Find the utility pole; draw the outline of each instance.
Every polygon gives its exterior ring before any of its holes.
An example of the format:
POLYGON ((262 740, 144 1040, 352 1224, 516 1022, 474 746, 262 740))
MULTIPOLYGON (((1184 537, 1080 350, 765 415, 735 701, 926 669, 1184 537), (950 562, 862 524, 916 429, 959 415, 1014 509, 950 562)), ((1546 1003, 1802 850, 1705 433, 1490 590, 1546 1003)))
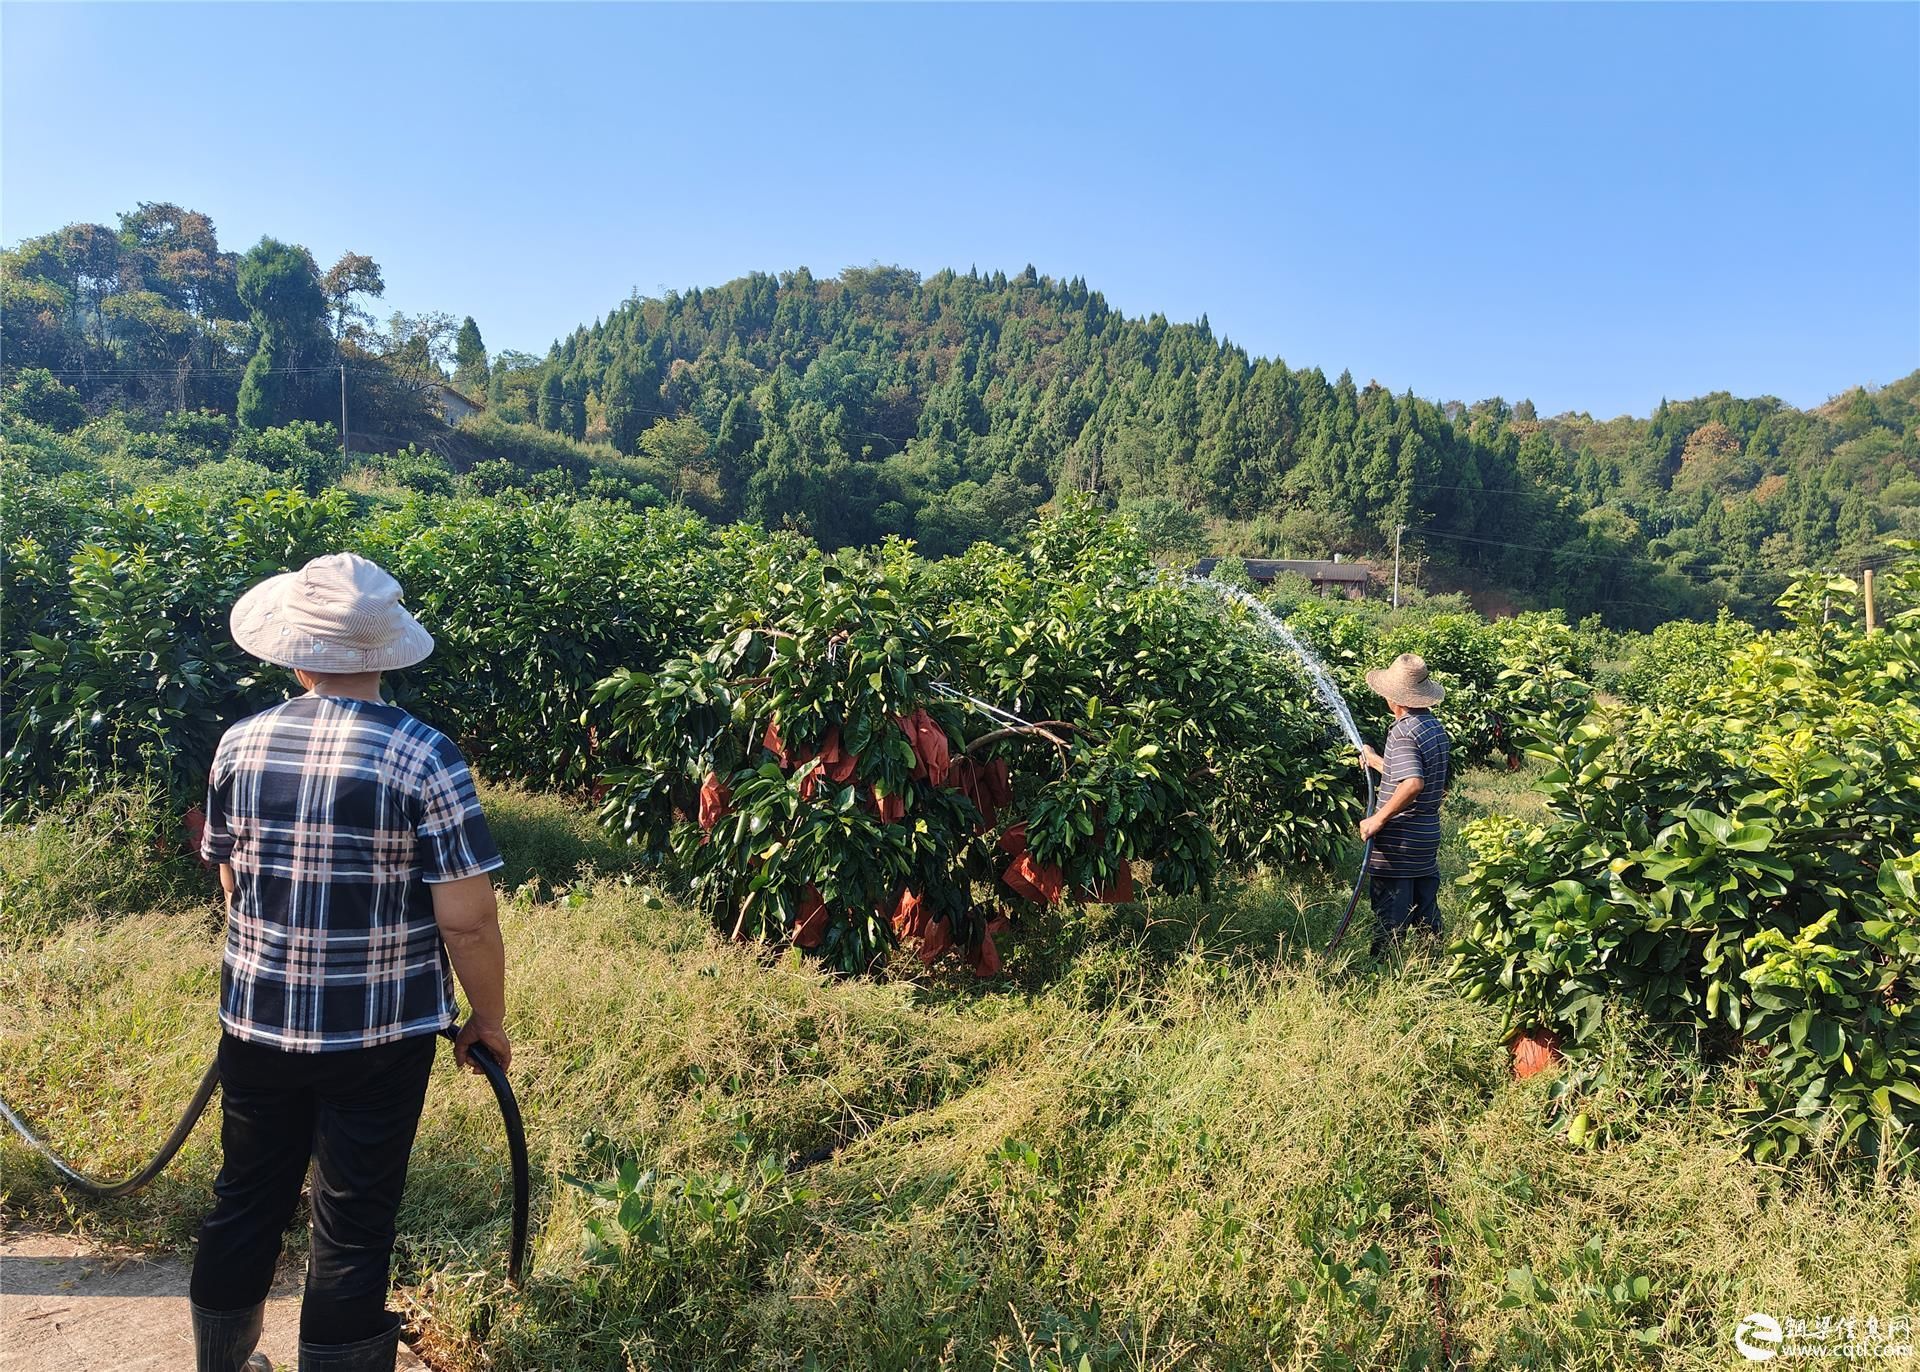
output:
POLYGON ((1872 568, 1863 570, 1862 579, 1864 605, 1865 635, 1871 638, 1876 630, 1876 612, 1874 594, 1874 572, 1872 568))
POLYGON ((341 444, 343 461, 349 457, 348 439, 348 408, 346 367, 342 362, 339 367, 341 418, 341 444))
POLYGON ((1394 551, 1395 563, 1392 607, 1397 610, 1400 606, 1400 589, 1401 549, 1402 537, 1408 526, 1404 524, 1398 524, 1395 530, 1395 547, 1394 551))

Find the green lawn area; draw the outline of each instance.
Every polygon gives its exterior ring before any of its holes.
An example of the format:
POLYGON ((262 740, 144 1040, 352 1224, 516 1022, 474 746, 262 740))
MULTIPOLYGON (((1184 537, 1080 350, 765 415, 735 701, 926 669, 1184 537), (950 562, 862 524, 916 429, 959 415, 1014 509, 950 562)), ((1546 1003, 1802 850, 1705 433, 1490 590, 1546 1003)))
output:
MULTIPOLYGON (((1454 995, 1430 947, 1377 966, 1362 930, 1333 958, 1321 953, 1346 891, 1339 873, 1274 875, 1200 899, 1066 910, 1009 942, 1007 976, 989 983, 903 959, 881 979, 830 978, 798 960, 724 942, 651 886, 646 871, 567 802, 491 787, 485 796, 506 853, 515 1068, 537 1170, 533 1277, 522 1293, 504 1287, 506 1158, 490 1094, 443 1062, 422 1125, 402 1227, 398 1298, 445 1369, 1539 1367, 1737 1367, 1730 1331, 1751 1310, 1788 1317, 1912 1315, 1920 1304, 1920 1188, 1911 1182, 1779 1172, 1750 1163, 1727 1123, 1738 1093, 1721 1073, 1617 1030, 1597 1063, 1515 1084, 1507 1074, 1497 1016, 1454 995), (1601 1124, 1597 1145, 1577 1149, 1565 1134, 1576 1110, 1601 1124)), ((208 884, 156 861, 138 841, 139 807, 104 804, 1 835, 0 1090, 86 1166, 115 1173, 143 1158, 167 1130, 214 1046, 219 931, 208 884)), ((0 1145, 0 1208, 11 1226, 70 1229, 153 1248, 186 1248, 217 1162, 213 1128, 204 1125, 171 1171, 144 1196, 103 1206, 67 1197, 10 1137, 0 1145)), ((1524 775, 1470 772, 1451 802, 1450 821, 1535 806, 1524 775)))

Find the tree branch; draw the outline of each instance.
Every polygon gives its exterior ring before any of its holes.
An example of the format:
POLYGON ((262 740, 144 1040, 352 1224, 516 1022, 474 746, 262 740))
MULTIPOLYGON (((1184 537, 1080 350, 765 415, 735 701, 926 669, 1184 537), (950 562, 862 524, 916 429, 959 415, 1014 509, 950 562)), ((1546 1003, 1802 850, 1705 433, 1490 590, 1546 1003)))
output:
POLYGON ((963 751, 969 754, 992 743, 1009 738, 1035 736, 1043 737, 1063 752, 1070 747, 1069 743, 1052 730, 1058 729, 1068 732, 1077 732, 1077 726, 1064 721, 1050 720, 1039 724, 1008 726, 988 733, 965 744, 963 751))

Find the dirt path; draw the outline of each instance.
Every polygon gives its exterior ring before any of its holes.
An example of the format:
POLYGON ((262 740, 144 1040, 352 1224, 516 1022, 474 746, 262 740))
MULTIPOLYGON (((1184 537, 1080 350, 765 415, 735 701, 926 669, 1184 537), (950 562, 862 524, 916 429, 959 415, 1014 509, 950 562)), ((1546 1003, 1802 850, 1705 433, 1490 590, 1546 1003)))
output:
MULTIPOLYGON (((194 1365, 187 1296, 189 1268, 182 1260, 105 1251, 66 1236, 42 1234, 0 1234, 0 1372, 179 1372, 194 1365)), ((292 1368, 296 1357, 299 1299, 299 1269, 283 1269, 268 1302, 261 1348, 279 1367, 292 1368)), ((426 1372, 426 1365, 401 1345, 398 1368, 426 1372)))

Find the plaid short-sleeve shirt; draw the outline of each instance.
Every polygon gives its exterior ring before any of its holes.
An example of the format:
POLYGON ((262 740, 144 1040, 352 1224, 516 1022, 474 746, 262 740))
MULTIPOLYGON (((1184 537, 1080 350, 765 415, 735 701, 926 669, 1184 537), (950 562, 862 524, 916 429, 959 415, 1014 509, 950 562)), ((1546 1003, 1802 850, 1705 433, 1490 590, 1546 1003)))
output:
POLYGON ((364 1047, 440 1030, 455 1022, 455 999, 450 967, 435 921, 429 885, 489 872, 503 865, 481 812, 469 768, 452 742, 394 705, 310 693, 241 721, 228 730, 217 749, 209 782, 202 856, 232 866, 237 888, 229 907, 220 1010, 223 1026, 237 1037, 292 1051, 314 1052, 364 1047))

